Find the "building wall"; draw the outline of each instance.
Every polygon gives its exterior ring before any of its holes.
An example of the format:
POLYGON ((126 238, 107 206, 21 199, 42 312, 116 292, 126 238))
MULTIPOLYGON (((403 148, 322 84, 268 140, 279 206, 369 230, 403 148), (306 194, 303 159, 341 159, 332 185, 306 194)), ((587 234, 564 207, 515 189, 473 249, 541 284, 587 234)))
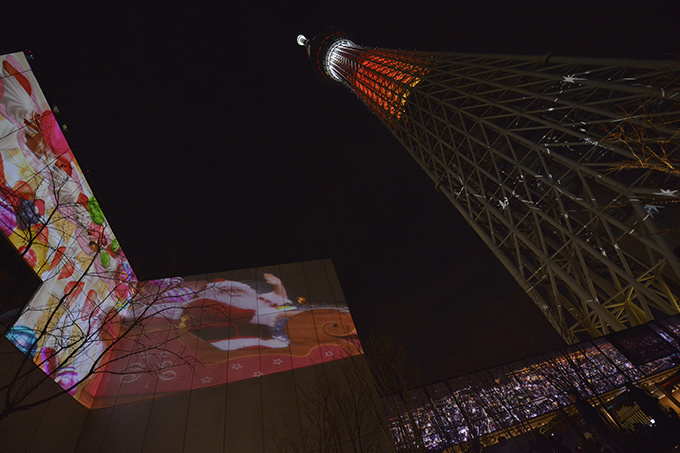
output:
MULTIPOLYGON (((77 385, 90 372, 93 365, 92 358, 102 353, 106 345, 92 340, 105 323, 105 315, 112 311, 124 311, 134 292, 136 278, 73 154, 25 56, 21 53, 0 56, 0 193, 0 230, 42 282, 39 288, 8 333, 8 338, 27 353, 63 387, 79 398, 85 389, 77 385)), ((0 317, 6 317, 14 306, 4 307, 0 303, 0 317)))
MULTIPOLYGON (((278 452, 321 451, 322 447, 337 446, 333 451, 388 451, 389 443, 376 412, 369 412, 377 400, 362 355, 300 369, 144 401, 93 410, 87 410, 67 394, 29 411, 17 413, 0 424, 0 443, 3 452, 81 452, 85 453, 126 452, 278 452)), ((54 382, 46 378, 43 383, 46 392, 59 390, 54 382)), ((23 356, 17 352, 14 357, 20 361, 23 356)))
MULTIPOLYGON (((15 412, 5 419, 0 421, 0 450, 4 452, 69 452, 75 450, 88 416, 88 410, 67 394, 51 379, 32 363, 30 359, 5 339, 0 340, 0 355, 2 362, 0 369, 0 386, 4 388, 6 384, 14 378, 17 368, 23 365, 24 370, 29 371, 29 375, 15 384, 14 390, 28 389, 32 390, 28 403, 47 397, 61 393, 58 397, 44 404, 38 405, 28 410, 15 412)), ((5 398, 5 393, 0 391, 0 398, 5 398)))
MULTIPOLYGON (((194 364, 140 372, 134 366, 137 356, 126 357, 120 368, 106 367, 106 371, 118 371, 122 374, 102 373, 96 388, 96 397, 87 408, 69 395, 33 363, 32 356, 23 354, 7 340, 3 338, 2 383, 14 382, 14 390, 27 389, 29 398, 16 400, 22 405, 61 392, 57 398, 29 410, 16 412, 0 423, 0 443, 2 451, 17 452, 156 452, 290 452, 327 450, 331 445, 334 451, 380 451, 388 449, 389 442, 378 408, 376 392, 356 335, 338 279, 330 259, 174 279, 182 283, 216 281, 221 284, 234 282, 250 296, 238 300, 247 302, 271 288, 272 284, 262 280, 264 274, 280 277, 286 289, 287 310, 281 312, 291 346, 276 348, 263 346, 213 352, 214 364, 203 363, 197 351, 202 334, 186 332, 195 348, 181 351, 184 356, 197 358, 194 364), (290 328, 290 321, 300 317, 311 318, 316 322, 303 325, 298 338, 290 328), (271 360, 287 361, 289 365, 284 372, 267 365, 271 360), (18 367, 32 372, 16 379, 18 367)), ((268 328, 256 322, 264 322, 255 315, 250 322, 260 333, 268 328)), ((142 352, 154 354, 166 351, 153 345, 142 352)), ((201 310, 195 330, 206 328, 201 310)), ((169 322, 168 332, 176 328, 176 320, 160 319, 169 322)), ((204 290, 190 296, 204 301, 204 290)), ((237 302, 225 300, 222 306, 227 307, 237 302)), ((167 304, 169 299, 159 299, 156 303, 167 304)), ((180 294, 177 286, 169 293, 180 294)))
MULTIPOLYGON (((314 403, 321 401, 322 394, 316 399, 303 397, 302 393, 319 391, 316 381, 320 370, 310 367, 206 389, 195 390, 189 393, 91 411, 89 415, 76 449, 82 452, 152 451, 175 452, 248 452, 317 451, 322 444, 317 432, 304 417, 307 412, 318 413, 314 403)), ((350 358, 337 362, 321 365, 327 372, 338 373, 339 368, 356 366, 350 358)), ((366 431, 374 435, 380 426, 364 423, 366 431)), ((349 447, 349 433, 345 431, 338 434, 349 447)), ((337 415, 321 411, 319 417, 337 415)), ((343 397, 352 398, 349 394, 343 392, 343 397)), ((362 451, 380 451, 376 449, 366 449, 362 451)))
MULTIPOLYGON (((139 283, 74 156, 24 54, 0 55, 0 216, 0 229, 16 252, 16 259, 26 261, 39 287, 16 320, 20 306, 0 304, 0 320, 8 318, 6 338, 82 405, 95 411, 89 413, 82 442, 96 452, 97 432, 119 432, 118 428, 132 422, 144 424, 144 414, 151 414, 156 400, 162 397, 176 398, 181 406, 186 396, 214 392, 226 383, 255 379, 239 385, 243 390, 224 397, 229 407, 247 407, 254 402, 279 401, 290 409, 290 393, 281 392, 278 386, 296 388, 283 377, 274 379, 273 390, 257 384, 262 376, 277 373, 292 376, 290 370, 322 364, 363 353, 331 261, 323 260, 139 283), (289 293, 276 292, 281 280, 289 293)), ((238 418, 224 425, 223 438, 246 439, 251 427, 233 428, 247 419, 238 418)), ((189 410, 203 414, 203 406, 194 397, 189 410)), ((137 436, 125 435, 118 440, 135 443, 137 436)), ((46 383, 40 383, 40 390, 58 392, 46 383)), ((45 376, 38 371, 30 375, 41 381, 45 376)), ((37 392, 31 392, 28 399, 11 398, 23 404, 37 392)), ((24 385, 32 382, 26 377, 15 384, 24 385)), ((265 418, 265 410, 252 410, 265 418)))
MULTIPOLYGON (((110 364, 97 385, 95 399, 88 405, 93 409, 133 402, 190 390, 205 388, 323 363, 362 353, 352 320, 330 259, 306 262, 264 267, 148 282, 146 289, 140 287, 139 294, 150 292, 150 297, 140 303, 134 298, 130 311, 134 314, 146 310, 141 322, 118 344, 108 360, 110 364)), ((130 322, 128 318, 120 323, 124 326, 130 322)))

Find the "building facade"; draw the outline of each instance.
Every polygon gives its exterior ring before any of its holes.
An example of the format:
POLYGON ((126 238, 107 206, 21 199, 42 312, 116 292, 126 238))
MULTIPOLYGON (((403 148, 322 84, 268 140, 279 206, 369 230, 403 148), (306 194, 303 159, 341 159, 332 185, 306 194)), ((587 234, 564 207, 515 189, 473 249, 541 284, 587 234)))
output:
POLYGON ((314 451, 324 449, 378 451, 387 439, 377 412, 354 411, 354 417, 342 416, 352 407, 374 407, 375 394, 351 316, 330 259, 139 282, 83 174, 23 53, 0 56, 0 223, 3 266, 0 270, 0 311, 2 362, 0 377, 0 441, 3 451, 314 451))
MULTIPOLYGON (((632 328, 510 363, 503 364, 384 398, 391 433, 398 450, 407 451, 418 445, 430 451, 468 451, 477 439, 484 445, 493 445, 499 436, 512 437, 518 451, 531 451, 533 436, 525 433, 535 430, 547 437, 552 433, 576 440, 565 428, 565 415, 573 411, 568 392, 575 390, 595 403, 605 406, 609 414, 623 427, 633 430, 636 424, 653 425, 648 417, 631 401, 624 386, 632 382, 660 399, 661 404, 676 412, 680 409, 678 385, 680 378, 677 359, 680 352, 680 315, 632 328)), ((575 442, 570 447, 573 451, 578 446, 575 442)))

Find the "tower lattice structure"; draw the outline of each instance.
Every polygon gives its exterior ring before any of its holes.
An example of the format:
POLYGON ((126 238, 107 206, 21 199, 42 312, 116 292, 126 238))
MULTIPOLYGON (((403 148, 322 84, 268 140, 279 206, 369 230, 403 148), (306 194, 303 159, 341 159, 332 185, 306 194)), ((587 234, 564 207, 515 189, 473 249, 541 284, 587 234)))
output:
POLYGON ((488 246, 566 341, 572 342, 651 321, 657 317, 680 313, 680 228, 680 172, 677 160, 680 143, 680 64, 655 61, 416 52, 362 47, 341 30, 331 29, 309 40, 300 34, 298 41, 324 78, 345 85, 383 122, 488 246))

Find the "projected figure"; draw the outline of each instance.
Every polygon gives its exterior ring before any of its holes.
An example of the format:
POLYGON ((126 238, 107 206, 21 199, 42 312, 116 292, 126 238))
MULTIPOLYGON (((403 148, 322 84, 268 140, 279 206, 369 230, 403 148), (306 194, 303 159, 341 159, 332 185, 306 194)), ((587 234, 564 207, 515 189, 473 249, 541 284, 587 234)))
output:
POLYGON ((224 351, 255 347, 276 348, 286 347, 291 343, 284 330, 285 320, 284 311, 295 310, 280 279, 269 273, 264 273, 264 280, 274 288, 270 292, 259 294, 252 288, 244 283, 227 280, 184 282, 180 279, 170 279, 147 282, 139 291, 144 296, 135 301, 124 320, 131 320, 142 316, 146 318, 163 318, 175 324, 178 329, 185 329, 207 342, 214 347, 224 351))
POLYGON ((243 283, 229 281, 215 282, 186 307, 181 323, 216 348, 223 350, 234 350, 252 347, 279 348, 286 347, 291 343, 284 330, 286 319, 283 315, 286 310, 295 310, 280 279, 266 272, 263 279, 273 287, 273 291, 257 295, 255 290, 243 283))

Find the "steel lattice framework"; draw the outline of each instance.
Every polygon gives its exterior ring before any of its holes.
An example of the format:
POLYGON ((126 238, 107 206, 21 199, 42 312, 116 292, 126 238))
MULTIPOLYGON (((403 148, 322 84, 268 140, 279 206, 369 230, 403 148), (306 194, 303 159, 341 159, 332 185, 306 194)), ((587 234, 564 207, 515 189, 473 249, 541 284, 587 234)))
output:
POLYGON ((680 217, 680 194, 677 158, 680 141, 680 92, 678 88, 680 65, 670 62, 575 58, 429 53, 368 48, 356 45, 343 31, 331 29, 308 40, 301 35, 298 39, 324 78, 345 84, 380 118, 499 259, 568 343, 647 322, 656 317, 679 313, 680 275, 678 221, 680 217))

